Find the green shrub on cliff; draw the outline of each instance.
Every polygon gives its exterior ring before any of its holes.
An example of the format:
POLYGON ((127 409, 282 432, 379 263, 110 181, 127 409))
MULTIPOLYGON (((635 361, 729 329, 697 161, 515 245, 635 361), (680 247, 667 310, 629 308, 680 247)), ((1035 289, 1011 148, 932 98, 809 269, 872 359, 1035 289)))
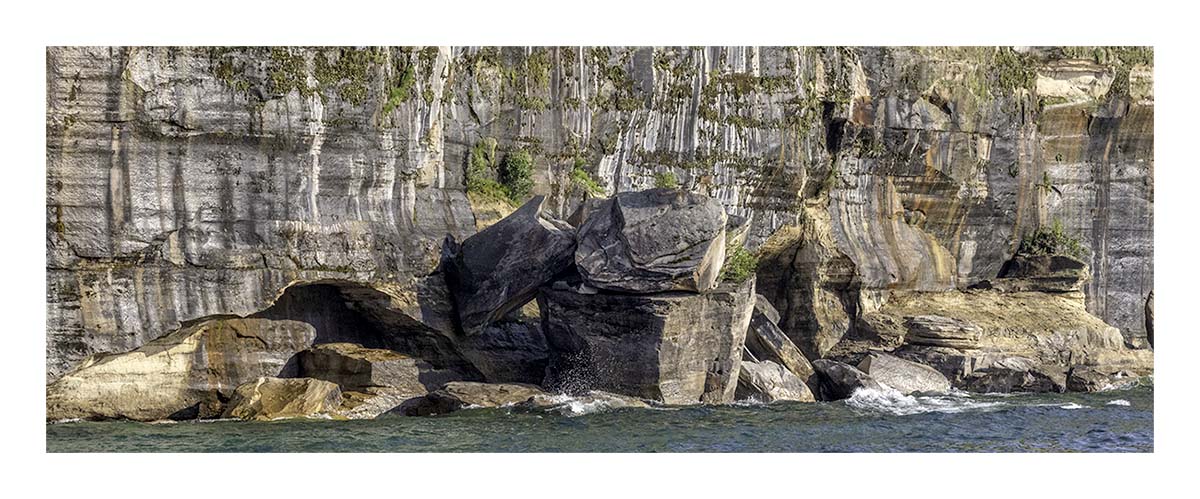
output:
POLYGON ((508 204, 513 204, 505 188, 493 178, 493 173, 495 161, 495 153, 497 142, 494 138, 488 137, 475 144, 472 148, 469 155, 465 181, 468 193, 508 204))
POLYGON ((737 283, 741 283, 755 273, 758 263, 758 257, 739 244, 727 250, 720 276, 720 281, 727 281, 737 283))
POLYGON ((654 188, 660 188, 677 189, 679 186, 676 176, 671 172, 666 172, 664 173, 658 173, 654 175, 654 188))
POLYGON ((1087 251, 1078 239, 1066 233, 1060 221, 1056 219, 1050 226, 1041 226, 1024 238, 1017 252, 1032 255, 1066 255, 1081 259, 1087 256, 1087 251))
POLYGON ((509 153, 505 158, 501 166, 499 179, 511 201, 518 204, 528 197, 533 188, 532 171, 533 162, 530 153, 522 149, 518 149, 509 153))
POLYGON ((597 180, 582 167, 586 164, 582 159, 578 159, 569 175, 571 184, 584 191, 586 196, 591 197, 603 197, 605 192, 597 180))

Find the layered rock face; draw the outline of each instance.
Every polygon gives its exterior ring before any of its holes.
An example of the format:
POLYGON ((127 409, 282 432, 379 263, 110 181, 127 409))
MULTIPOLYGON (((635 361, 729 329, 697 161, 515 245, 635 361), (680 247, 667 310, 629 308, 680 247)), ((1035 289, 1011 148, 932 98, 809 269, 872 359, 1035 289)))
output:
MULTIPOLYGON (((187 322, 227 314, 303 320, 334 341, 348 340, 417 355, 440 367, 474 370, 469 353, 458 351, 452 297, 426 275, 435 268, 446 233, 462 242, 495 217, 495 205, 466 189, 476 146, 494 143, 496 155, 523 150, 532 156, 532 191, 554 218, 585 220, 593 186, 607 196, 651 187, 657 174, 673 174, 684 191, 713 197, 727 215, 750 219, 744 241, 764 254, 757 288, 780 310, 779 328, 810 360, 834 354, 839 344, 896 296, 915 291, 947 292, 997 278, 1025 234, 1055 220, 1081 241, 1092 278, 1081 284, 1081 309, 1120 329, 1123 338, 1091 326, 1073 329, 1097 341, 1143 341, 1153 269, 1153 60, 1149 49, 869 48, 713 47, 138 48, 52 48, 47 50, 47 383, 58 379, 92 354, 129 352, 187 322), (315 314, 294 313, 317 302, 342 306, 368 323, 372 334, 350 338, 315 314), (293 291, 331 282, 337 294, 303 297, 293 291)), ((513 362, 489 367, 528 380, 540 355, 537 342, 510 347, 513 362)), ((630 262, 666 265, 638 254, 630 262)), ((704 245, 649 253, 662 256, 704 245)))

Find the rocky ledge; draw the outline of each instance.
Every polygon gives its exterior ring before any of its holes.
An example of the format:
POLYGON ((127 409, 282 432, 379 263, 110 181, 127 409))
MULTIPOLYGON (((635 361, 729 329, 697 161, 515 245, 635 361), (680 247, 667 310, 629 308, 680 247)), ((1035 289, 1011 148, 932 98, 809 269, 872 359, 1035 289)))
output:
MULTIPOLYGON (((255 420, 306 417, 361 419, 385 415, 429 416, 473 408, 506 407, 534 410, 561 408, 569 400, 618 408, 755 401, 762 403, 831 401, 852 397, 857 390, 895 390, 902 394, 946 392, 952 388, 988 392, 1110 389, 1153 371, 1151 351, 1127 346, 1118 330, 1087 312, 1080 284, 1088 278, 1087 265, 1065 256, 1016 255, 990 285, 950 291, 888 293, 850 319, 851 330, 840 338, 818 337, 820 330, 781 327, 776 303, 794 305, 782 296, 757 295, 754 267, 745 268, 744 219, 732 220, 711 198, 679 190, 665 188, 618 194, 574 215, 575 226, 546 214, 541 196, 460 243, 448 236, 438 265, 407 294, 384 283, 329 281, 290 284, 271 307, 247 317, 220 316, 191 323, 127 353, 91 357, 47 387, 47 419, 111 419, 150 420, 228 417, 255 420)), ((824 251, 807 245, 799 251, 824 251)))

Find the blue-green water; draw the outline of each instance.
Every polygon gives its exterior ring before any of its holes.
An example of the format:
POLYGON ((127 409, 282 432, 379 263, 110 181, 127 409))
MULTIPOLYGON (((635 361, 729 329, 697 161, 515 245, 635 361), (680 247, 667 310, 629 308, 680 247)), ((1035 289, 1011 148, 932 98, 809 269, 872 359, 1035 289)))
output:
POLYGON ((297 420, 262 423, 224 421, 153 424, 124 422, 79 422, 47 425, 47 447, 49 452, 1076 452, 1153 452, 1153 386, 1141 386, 1131 389, 1089 394, 958 395, 937 397, 892 397, 868 394, 848 401, 825 403, 602 410, 572 405, 549 411, 512 409, 474 409, 437 417, 385 417, 364 421, 297 420))

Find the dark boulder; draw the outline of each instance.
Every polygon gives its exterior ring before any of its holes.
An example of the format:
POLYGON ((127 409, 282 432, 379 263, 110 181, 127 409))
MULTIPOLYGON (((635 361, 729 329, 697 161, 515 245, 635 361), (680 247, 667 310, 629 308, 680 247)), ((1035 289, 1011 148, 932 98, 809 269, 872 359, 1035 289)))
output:
POLYGON ((533 299, 539 287, 570 267, 574 257, 575 242, 574 231, 567 223, 546 217, 541 212, 545 196, 536 196, 510 215, 480 232, 466 239, 456 249, 453 244, 448 244, 443 269, 455 302, 462 329, 468 335, 478 333, 485 327, 533 299))
POLYGON ((1043 392, 1065 392, 1067 382, 1066 369, 1058 366, 1044 365, 1022 357, 1010 357, 997 362, 990 366, 973 371, 965 377, 963 382, 965 390, 981 393, 1043 392))
POLYGON ((486 381, 496 383, 521 383, 540 384, 544 379, 549 360, 549 350, 542 332, 540 321, 501 321, 485 327, 480 333, 460 339, 456 344, 460 354, 478 370, 486 381))
POLYGON ((677 290, 704 292, 716 286, 725 251, 726 214, 720 203, 706 196, 671 189, 653 189, 645 191, 619 193, 597 208, 579 230, 579 243, 575 255, 575 262, 581 274, 592 287, 620 292, 647 293, 677 290))
POLYGON ((600 390, 673 404, 726 403, 733 400, 745 337, 754 301, 754 279, 749 279, 741 284, 726 283, 711 292, 702 294, 675 292, 652 294, 629 294, 605 292, 581 293, 579 287, 561 281, 538 295, 544 332, 552 353, 546 386, 573 393, 600 390))
POLYGON ((883 390, 882 386, 868 374, 850 365, 827 359, 819 359, 812 363, 818 378, 818 399, 828 401, 850 398, 857 389, 883 390))

